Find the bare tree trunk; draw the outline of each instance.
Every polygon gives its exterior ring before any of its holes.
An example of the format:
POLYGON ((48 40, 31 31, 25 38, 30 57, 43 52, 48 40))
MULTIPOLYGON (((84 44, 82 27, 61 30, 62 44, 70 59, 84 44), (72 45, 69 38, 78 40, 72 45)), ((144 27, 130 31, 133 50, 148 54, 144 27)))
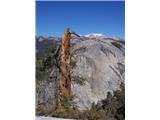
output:
POLYGON ((61 104, 61 99, 62 95, 68 97, 70 96, 71 92, 71 84, 70 71, 70 67, 69 69, 71 59, 70 46, 70 42, 71 34, 70 29, 67 29, 64 33, 63 37, 62 38, 61 45, 60 60, 60 78, 58 82, 57 100, 57 111, 60 112, 64 111, 64 109, 62 105, 61 104))

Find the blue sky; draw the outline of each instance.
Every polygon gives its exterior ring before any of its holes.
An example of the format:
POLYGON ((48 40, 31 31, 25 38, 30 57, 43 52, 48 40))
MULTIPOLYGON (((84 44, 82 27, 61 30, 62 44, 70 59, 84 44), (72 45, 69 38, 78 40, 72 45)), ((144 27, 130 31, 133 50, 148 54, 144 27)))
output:
POLYGON ((36 1, 36 35, 38 35, 61 36, 66 28, 69 27, 74 31, 80 34, 84 35, 90 33, 101 33, 105 34, 109 36, 118 36, 124 39, 125 29, 125 8, 124 1, 113 1, 89 2, 82 2, 84 1, 78 2, 69 1, 71 2, 60 1, 58 2, 54 1, 50 2, 44 1, 36 1))

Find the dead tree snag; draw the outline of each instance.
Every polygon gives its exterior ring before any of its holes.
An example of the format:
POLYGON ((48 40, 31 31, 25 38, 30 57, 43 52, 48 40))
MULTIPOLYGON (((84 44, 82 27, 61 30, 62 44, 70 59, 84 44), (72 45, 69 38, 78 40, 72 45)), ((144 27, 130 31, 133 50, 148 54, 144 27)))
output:
POLYGON ((57 111, 59 112, 63 112, 65 109, 61 102, 62 102, 62 96, 69 97, 71 96, 71 78, 70 71, 71 55, 71 46, 70 41, 72 33, 73 34, 79 37, 81 37, 74 32, 70 32, 72 31, 68 28, 64 33, 61 41, 61 45, 60 58, 60 74, 58 84, 57 98, 57 111))
POLYGON ((57 89, 59 89, 57 95, 57 111, 60 112, 64 111, 64 109, 62 105, 61 104, 61 99, 62 95, 67 96, 65 97, 70 96, 71 92, 71 84, 70 71, 69 67, 71 59, 70 47, 70 43, 71 33, 69 27, 64 33, 63 37, 62 38, 61 45, 60 60, 60 77, 58 85, 59 88, 57 89))

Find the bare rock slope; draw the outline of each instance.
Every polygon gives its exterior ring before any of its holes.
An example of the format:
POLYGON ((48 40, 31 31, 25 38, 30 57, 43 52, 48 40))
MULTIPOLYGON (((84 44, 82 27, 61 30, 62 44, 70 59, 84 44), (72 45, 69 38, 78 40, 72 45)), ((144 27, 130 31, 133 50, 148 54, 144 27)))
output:
MULTIPOLYGON (((111 38, 101 38, 95 37, 97 38, 86 38, 86 40, 84 40, 73 45, 72 50, 72 59, 76 61, 76 66, 73 71, 73 75, 83 76, 84 79, 85 77, 85 83, 84 85, 80 85, 74 82, 72 82, 72 93, 77 96, 75 99, 75 101, 79 109, 83 110, 91 107, 92 103, 96 103, 106 97, 108 91, 112 92, 121 88, 120 87, 121 82, 124 82, 125 76, 125 45, 124 41, 121 41, 115 40, 111 38)), ((42 104, 48 107, 55 105, 55 100, 54 96, 55 86, 56 82, 55 82, 54 78, 51 80, 42 81, 38 83, 37 84, 37 89, 36 96, 37 94, 36 100, 36 104, 38 105, 42 104)), ((55 76, 55 80, 58 73, 53 71, 57 71, 55 67, 54 67, 52 72, 55 76)))
POLYGON ((75 59, 77 66, 74 70, 74 74, 85 77, 86 82, 85 80, 85 85, 80 85, 73 82, 72 87, 72 91, 78 98, 75 100, 80 109, 83 109, 90 108, 92 103, 96 103, 106 97, 108 91, 112 92, 118 89, 120 89, 120 86, 121 82, 124 82, 125 66, 124 56, 125 54, 124 44, 118 41, 113 40, 109 39, 98 39, 94 40, 88 40, 81 42, 77 43, 73 48, 72 52, 73 56, 73 59, 75 59))

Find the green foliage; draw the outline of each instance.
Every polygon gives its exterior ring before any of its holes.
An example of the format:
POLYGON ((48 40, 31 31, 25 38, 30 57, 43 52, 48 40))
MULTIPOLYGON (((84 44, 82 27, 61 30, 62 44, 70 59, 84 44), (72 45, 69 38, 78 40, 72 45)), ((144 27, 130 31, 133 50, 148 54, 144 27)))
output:
POLYGON ((60 112, 58 112, 54 109, 49 108, 51 109, 48 108, 48 109, 44 107, 38 107, 36 110, 36 114, 42 116, 50 116, 54 117, 67 118, 71 118, 78 119, 79 117, 79 115, 80 111, 78 110, 70 109, 66 111, 60 112))
POLYGON ((37 59, 36 62, 36 79, 41 80, 45 79, 47 76, 48 75, 47 72, 44 71, 43 60, 41 59, 37 59))
POLYGON ((71 80, 76 83, 80 85, 85 85, 85 83, 86 79, 84 77, 80 76, 76 76, 72 75, 71 80))
POLYGON ((75 62, 72 58, 70 64, 71 69, 75 69, 73 68, 77 67, 76 62, 76 60, 75 62))
POLYGON ((53 45, 45 44, 44 43, 43 50, 43 51, 39 53, 36 53, 36 79, 39 80, 44 80, 48 79, 49 75, 51 71, 52 66, 57 63, 54 62, 56 61, 54 57, 53 58, 53 53, 58 45, 56 45, 56 44, 52 46, 53 45))
POLYGON ((102 111, 97 110, 97 109, 93 107, 90 109, 86 110, 81 113, 80 118, 80 119, 91 120, 105 120, 105 112, 101 110, 102 111))
POLYGON ((64 95, 62 95, 61 98, 61 105, 65 108, 63 112, 57 112, 55 108, 47 108, 43 106, 38 106, 36 109, 36 114, 39 115, 49 116, 56 117, 67 118, 71 118, 78 119, 79 117, 80 112, 76 106, 73 100, 74 100, 76 96, 74 95, 72 95, 68 97, 64 95))
POLYGON ((75 96, 73 95, 69 96, 61 95, 61 105, 67 110, 73 109, 71 108, 74 107, 75 103, 74 102, 75 96))
POLYGON ((125 118, 125 90, 124 85, 122 82, 121 89, 122 90, 118 90, 114 92, 114 95, 113 95, 110 93, 107 94, 107 98, 103 100, 102 101, 102 106, 103 110, 107 111, 106 112, 106 116, 110 116, 108 117, 113 118, 119 120, 124 120, 125 118))
POLYGON ((80 85, 85 85, 85 83, 86 79, 82 76, 78 75, 74 75, 73 73, 73 69, 77 67, 76 62, 75 60, 71 59, 70 66, 71 80, 72 81, 80 85))
POLYGON ((50 108, 50 109, 45 107, 41 105, 39 105, 36 109, 36 115, 42 116, 44 116, 42 115, 49 116, 51 115, 54 110, 55 112, 55 109, 54 108, 50 108))

